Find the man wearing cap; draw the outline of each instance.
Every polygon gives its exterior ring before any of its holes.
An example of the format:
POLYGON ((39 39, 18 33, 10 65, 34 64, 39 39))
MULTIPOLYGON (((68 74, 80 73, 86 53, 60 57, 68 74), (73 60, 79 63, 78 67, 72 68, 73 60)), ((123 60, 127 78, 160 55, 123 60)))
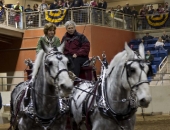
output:
POLYGON ((126 17, 125 18, 127 25, 127 29, 131 29, 132 27, 131 23, 132 24, 131 22, 132 20, 130 16, 128 15, 131 15, 131 10, 129 6, 129 3, 126 3, 126 5, 123 9, 124 14, 128 14, 124 16, 126 17))
POLYGON ((146 34, 142 39, 144 41, 145 41, 155 38, 153 36, 149 35, 148 31, 146 34))

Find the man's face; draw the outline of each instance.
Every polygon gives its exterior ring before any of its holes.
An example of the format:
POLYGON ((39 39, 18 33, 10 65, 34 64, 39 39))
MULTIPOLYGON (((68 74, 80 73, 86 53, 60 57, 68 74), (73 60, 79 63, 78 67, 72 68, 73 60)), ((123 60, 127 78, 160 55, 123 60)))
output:
POLYGON ((66 30, 67 30, 68 33, 72 35, 73 33, 74 35, 75 30, 75 26, 71 25, 69 25, 66 30))

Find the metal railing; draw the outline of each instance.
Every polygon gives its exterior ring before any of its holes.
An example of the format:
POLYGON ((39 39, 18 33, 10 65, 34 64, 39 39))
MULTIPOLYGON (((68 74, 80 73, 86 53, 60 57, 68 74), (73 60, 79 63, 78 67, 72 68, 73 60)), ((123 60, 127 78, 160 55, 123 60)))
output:
MULTIPOLYGON (((75 21, 78 25, 86 24, 90 24, 103 26, 107 26, 111 27, 124 29, 129 30, 133 30, 134 28, 134 24, 133 17, 130 15, 123 14, 118 12, 106 12, 106 10, 98 8, 93 7, 89 7, 83 6, 84 7, 76 8, 71 8, 67 9, 67 13, 63 21, 56 23, 57 26, 63 26, 66 21, 71 20, 75 21)), ((15 27, 21 29, 38 28, 42 27, 48 22, 46 19, 45 11, 23 12, 18 14, 12 9, 7 8, 4 14, 3 20, 1 20, 1 24, 3 24, 7 26, 15 27)), ((54 12, 58 10, 45 10, 49 13, 51 11, 53 11, 54 12)), ((63 10, 65 9, 60 9, 63 10)))
POLYGON ((14 87, 19 83, 25 81, 25 79, 28 77, 23 77, 9 76, 0 76, 0 91, 10 91, 12 87, 14 87))
MULTIPOLYGON (((66 21, 71 20, 75 21, 78 25, 86 24, 90 24, 104 26, 108 26, 110 27, 123 29, 135 31, 145 30, 156 29, 151 26, 148 23, 146 16, 152 16, 153 17, 154 15, 151 15, 148 14, 145 16, 139 15, 136 18, 131 15, 124 14, 119 12, 113 11, 106 12, 106 10, 99 8, 92 7, 86 6, 82 6, 84 7, 73 8, 69 8, 67 9, 67 13, 63 21, 56 23, 57 26, 63 26, 66 21)), ((35 12, 25 12, 19 13, 15 12, 15 10, 8 8, 7 10, 6 8, 4 15, 0 20, 0 24, 5 24, 3 25, 15 27, 20 29, 39 28, 44 26, 47 22, 45 13, 46 11, 48 12, 52 11, 54 12, 59 10, 33 11, 35 12)), ((167 18, 166 23, 161 28, 170 27, 170 16, 165 14, 168 14, 166 13, 160 15, 166 15, 168 17, 160 17, 163 18, 167 18)), ((155 15, 156 16, 160 14, 155 14, 155 15)), ((63 10, 65 9, 60 9, 63 10)), ((166 19, 162 20, 163 21, 166 19)))

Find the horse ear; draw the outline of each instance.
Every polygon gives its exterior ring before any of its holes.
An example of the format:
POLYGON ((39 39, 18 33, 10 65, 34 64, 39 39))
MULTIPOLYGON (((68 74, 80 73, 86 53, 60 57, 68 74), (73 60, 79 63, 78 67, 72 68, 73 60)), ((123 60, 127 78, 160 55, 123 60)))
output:
POLYGON ((144 58, 145 60, 145 56, 144 47, 143 43, 140 43, 139 48, 139 53, 143 60, 144 58))
POLYGON ((58 51, 63 53, 65 45, 65 41, 57 48, 58 50, 58 51))
POLYGON ((50 50, 47 45, 44 44, 42 40, 40 42, 41 46, 45 53, 48 53, 50 50))
POLYGON ((132 59, 134 55, 134 53, 131 49, 127 44, 127 42, 125 42, 125 49, 127 53, 129 59, 132 59))

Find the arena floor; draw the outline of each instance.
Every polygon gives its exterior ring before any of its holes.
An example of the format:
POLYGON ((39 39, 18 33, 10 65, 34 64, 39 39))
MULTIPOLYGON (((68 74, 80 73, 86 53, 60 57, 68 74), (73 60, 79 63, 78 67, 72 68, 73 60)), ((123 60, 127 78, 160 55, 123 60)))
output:
MULTIPOLYGON (((135 128, 135 130, 170 130, 170 115, 158 115, 154 116, 145 116, 145 122, 142 116, 137 116, 137 120, 135 128)), ((0 130, 7 130, 9 128, 9 124, 2 124, 4 125, 0 125, 0 130)))

